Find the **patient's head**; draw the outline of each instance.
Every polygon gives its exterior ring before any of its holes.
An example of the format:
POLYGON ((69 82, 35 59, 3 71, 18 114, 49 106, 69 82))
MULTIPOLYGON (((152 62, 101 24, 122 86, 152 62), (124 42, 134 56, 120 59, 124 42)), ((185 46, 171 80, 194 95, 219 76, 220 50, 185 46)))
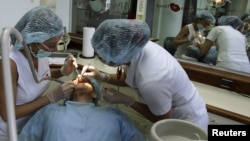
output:
POLYGON ((101 96, 101 92, 98 84, 96 80, 92 78, 82 77, 78 77, 74 80, 73 81, 75 86, 71 96, 70 98, 72 101, 87 102, 92 102, 96 104, 98 104, 97 103, 101 96))

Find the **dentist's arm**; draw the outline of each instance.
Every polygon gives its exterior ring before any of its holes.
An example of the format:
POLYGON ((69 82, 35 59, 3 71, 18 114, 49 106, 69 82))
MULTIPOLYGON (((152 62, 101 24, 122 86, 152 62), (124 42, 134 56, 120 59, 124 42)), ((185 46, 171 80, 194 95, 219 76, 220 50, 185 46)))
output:
POLYGON ((213 43, 211 40, 208 39, 207 38, 203 44, 195 43, 196 46, 199 47, 201 55, 203 56, 207 54, 210 48, 212 47, 213 43))

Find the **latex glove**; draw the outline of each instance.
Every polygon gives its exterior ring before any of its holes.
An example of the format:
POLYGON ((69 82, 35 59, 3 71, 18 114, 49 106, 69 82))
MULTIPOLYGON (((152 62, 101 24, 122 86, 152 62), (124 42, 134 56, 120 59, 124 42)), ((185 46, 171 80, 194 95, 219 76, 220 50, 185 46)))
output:
POLYGON ((60 70, 62 75, 68 75, 74 71, 72 70, 74 70, 78 67, 76 62, 76 58, 72 55, 71 54, 65 58, 64 64, 61 68, 60 70))
POLYGON ((193 42, 192 44, 197 47, 200 48, 201 48, 202 44, 199 42, 193 42))
POLYGON ((102 88, 103 94, 103 99, 107 102, 113 104, 123 104, 127 106, 130 106, 134 104, 135 100, 134 98, 126 95, 112 88, 102 88), (109 94, 110 93, 112 94, 109 94))
POLYGON ((110 78, 110 75, 108 73, 102 72, 98 70, 96 70, 94 66, 89 66, 87 71, 83 74, 81 75, 87 77, 92 77, 98 80, 108 82, 110 78))
POLYGON ((193 35, 190 37, 188 37, 188 41, 191 42, 195 39, 195 36, 193 35))
POLYGON ((60 85, 54 89, 50 92, 46 94, 46 95, 50 101, 51 102, 56 102, 61 99, 66 98, 68 98, 70 96, 73 91, 74 87, 74 84, 71 80, 70 82, 66 82, 60 85))

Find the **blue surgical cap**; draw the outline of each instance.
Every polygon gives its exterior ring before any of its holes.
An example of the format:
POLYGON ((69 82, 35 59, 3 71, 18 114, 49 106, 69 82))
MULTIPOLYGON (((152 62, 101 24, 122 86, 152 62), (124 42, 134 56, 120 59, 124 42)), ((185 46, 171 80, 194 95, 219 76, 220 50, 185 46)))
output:
POLYGON ((246 16, 248 17, 245 17, 243 21, 246 22, 250 22, 250 16, 246 16))
POLYGON ((96 105, 97 103, 101 98, 102 94, 102 93, 99 86, 98 82, 94 79, 93 78, 89 78, 89 79, 91 83, 94 88, 94 89, 96 96, 95 100, 93 101, 96 105))
POLYGON ((199 19, 204 19, 208 20, 212 23, 214 24, 216 20, 214 16, 213 17, 212 13, 206 10, 200 10, 202 11, 198 11, 196 14, 195 18, 196 20, 199 19))
POLYGON ((218 25, 229 25, 233 27, 235 29, 239 29, 242 24, 243 23, 239 17, 235 16, 221 16, 218 20, 218 25))
POLYGON ((108 63, 112 62, 118 65, 124 64, 130 62, 135 55, 138 54, 149 40, 150 36, 150 30, 148 26, 145 22, 139 20, 129 19, 111 19, 103 21, 100 25, 99 25, 94 34, 91 41, 94 49, 99 56, 108 63))
MULTIPOLYGON (((62 34, 63 32, 63 26, 62 21, 58 15, 57 15, 51 10, 47 7, 42 6, 38 6, 30 10, 19 20, 15 26, 15 27, 22 35, 24 39, 24 40, 27 44, 34 43, 41 43, 47 40, 58 36, 62 34)), ((14 44, 14 48, 16 49, 20 49, 22 47, 22 43, 16 42, 15 38, 12 37, 12 43, 14 44)))
POLYGON ((249 13, 244 13, 240 18, 243 22, 248 16, 249 18, 250 14, 249 13))

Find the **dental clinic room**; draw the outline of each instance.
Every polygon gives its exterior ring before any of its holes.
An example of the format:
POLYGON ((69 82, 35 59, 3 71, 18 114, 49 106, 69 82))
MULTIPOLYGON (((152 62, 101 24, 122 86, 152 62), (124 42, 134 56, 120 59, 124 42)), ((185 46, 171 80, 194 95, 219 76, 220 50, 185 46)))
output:
POLYGON ((0 49, 0 141, 188 141, 232 140, 250 141, 250 4, 250 0, 21 0, 0 0, 0 49))

